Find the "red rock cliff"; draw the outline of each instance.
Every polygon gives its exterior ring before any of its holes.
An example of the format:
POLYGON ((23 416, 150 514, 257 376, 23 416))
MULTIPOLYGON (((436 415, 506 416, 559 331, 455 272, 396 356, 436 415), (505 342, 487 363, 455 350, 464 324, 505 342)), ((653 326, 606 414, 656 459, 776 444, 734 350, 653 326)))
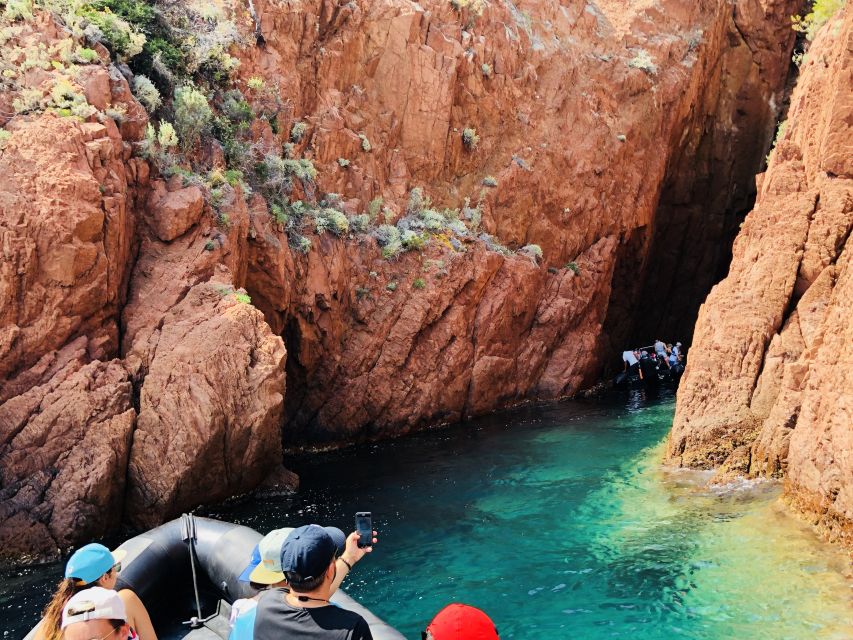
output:
MULTIPOLYGON (((482 15, 443 1, 233 3, 237 28, 258 38, 235 48, 238 86, 269 86, 276 113, 250 123, 254 139, 312 160, 319 173, 302 197, 339 193, 346 213, 357 213, 381 195, 391 222, 403 217, 409 190, 422 187, 439 207, 460 208, 468 197, 481 218, 454 236, 434 234, 425 248, 388 261, 368 233, 315 234, 306 255, 293 250, 270 201, 235 186, 232 200, 216 209, 193 180, 165 179, 137 153, 147 117, 103 46, 73 80, 96 112, 77 120, 49 114, 6 116, 14 91, 0 93, 0 114, 10 135, 0 152, 0 230, 4 259, 0 273, 0 492, 0 537, 26 541, 40 553, 103 532, 121 521, 147 526, 187 508, 253 488, 280 463, 282 427, 288 444, 337 443, 397 434, 422 425, 457 420, 528 399, 567 396, 595 380, 612 348, 631 332, 643 281, 659 287, 675 263, 704 278, 726 251, 701 238, 722 238, 733 225, 773 128, 792 44, 788 17, 799 5, 792 0, 707 0, 489 3, 482 15), (295 122, 306 125, 303 135, 290 134, 295 122)), ((69 37, 45 13, 15 24, 7 47, 19 68, 34 41, 52 51, 69 37)), ((17 83, 46 94, 64 66, 20 70, 17 83)), ((222 149, 205 138, 193 163, 220 166, 222 149)))
POLYGON ((658 9, 644 3, 525 3, 523 7, 493 2, 482 16, 455 12, 447 2, 352 3, 336 10, 330 3, 290 4, 255 2, 265 45, 242 53, 241 75, 276 79, 288 114, 310 124, 304 145, 319 168, 319 186, 342 194, 358 208, 379 195, 400 210, 409 188, 423 185, 438 203, 455 206, 466 196, 476 199, 484 177, 493 175, 498 186, 484 190, 482 227, 511 248, 534 242, 543 248, 545 269, 531 269, 526 261, 449 252, 428 256, 442 265, 419 274, 419 260, 387 264, 362 247, 326 241, 304 263, 281 251, 266 222, 258 217, 247 288, 276 331, 284 334, 289 350, 288 439, 293 443, 399 432, 402 428, 474 415, 527 398, 566 396, 595 381, 613 344, 621 346, 639 319, 657 317, 656 308, 679 310, 691 317, 726 255, 725 245, 749 201, 749 186, 770 139, 793 40, 789 17, 798 7, 797 2, 668 2, 658 9), (475 127, 481 141, 474 152, 465 149, 461 133, 467 127, 475 127), (646 279, 656 302, 639 314, 636 305, 646 279), (424 274, 428 289, 412 297, 409 282, 424 274), (405 282, 406 293, 385 291, 386 283, 405 282), (572 262, 582 266, 577 276, 561 268, 572 262), (371 151, 364 151, 359 134, 370 140, 371 151))
POLYGON ((729 276, 713 289, 701 309, 690 359, 679 393, 675 419, 667 455, 676 464, 704 467, 722 466, 720 480, 737 474, 786 478, 786 494, 828 536, 853 546, 853 353, 853 267, 850 234, 853 224, 853 12, 849 4, 821 29, 808 52, 793 96, 786 126, 770 159, 768 171, 758 179, 759 195, 755 208, 747 217, 735 243, 729 276))

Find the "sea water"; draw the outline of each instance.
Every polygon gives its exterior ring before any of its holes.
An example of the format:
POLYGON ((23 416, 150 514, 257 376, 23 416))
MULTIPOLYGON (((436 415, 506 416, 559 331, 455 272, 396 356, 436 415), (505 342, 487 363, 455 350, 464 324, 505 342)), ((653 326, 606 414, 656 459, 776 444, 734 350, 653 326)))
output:
MULTIPOLYGON (((372 511, 380 542, 344 583, 345 590, 410 638, 416 638, 434 614, 448 602, 464 602, 484 609, 494 620, 502 638, 643 639, 853 639, 853 584, 850 557, 823 542, 781 505, 778 485, 761 481, 708 490, 706 474, 669 470, 661 466, 664 440, 674 414, 671 396, 649 401, 639 393, 605 402, 567 402, 535 406, 385 443, 289 460, 303 480, 297 496, 206 510, 205 514, 246 524, 263 532, 276 527, 320 522, 351 530, 355 511, 372 511)), ((56 566, 5 572, 0 589, 0 628, 26 629, 36 616, 61 568, 56 566)))

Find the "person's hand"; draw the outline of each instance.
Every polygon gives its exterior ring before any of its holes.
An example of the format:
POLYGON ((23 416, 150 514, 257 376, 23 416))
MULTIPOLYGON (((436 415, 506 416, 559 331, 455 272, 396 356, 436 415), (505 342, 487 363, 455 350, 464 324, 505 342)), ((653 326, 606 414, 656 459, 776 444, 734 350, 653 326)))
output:
MULTIPOLYGON (((373 549, 372 545, 359 548, 358 544, 360 537, 359 533, 354 531, 347 537, 346 542, 345 550, 341 556, 343 558, 352 565, 361 560, 366 553, 370 553, 373 549)), ((372 544, 378 543, 377 531, 373 531, 372 544)))

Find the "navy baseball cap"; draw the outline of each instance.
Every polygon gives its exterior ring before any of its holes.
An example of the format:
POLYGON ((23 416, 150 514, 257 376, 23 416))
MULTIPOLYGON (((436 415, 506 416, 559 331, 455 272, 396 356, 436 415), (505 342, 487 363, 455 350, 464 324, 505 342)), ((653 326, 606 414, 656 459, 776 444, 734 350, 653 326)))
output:
POLYGON ((340 529, 333 527, 323 527, 312 523, 295 529, 288 536, 282 545, 281 556, 281 570, 286 574, 295 574, 294 579, 302 581, 321 576, 328 567, 333 558, 342 553, 345 547, 346 537, 340 529))

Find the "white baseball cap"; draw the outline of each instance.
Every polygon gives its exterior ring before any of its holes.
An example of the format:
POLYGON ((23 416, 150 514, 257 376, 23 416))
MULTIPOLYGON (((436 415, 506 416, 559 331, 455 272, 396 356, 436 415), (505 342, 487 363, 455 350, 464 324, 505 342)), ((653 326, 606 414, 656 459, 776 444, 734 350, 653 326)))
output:
POLYGON ((64 606, 63 611, 61 629, 78 622, 101 619, 127 621, 127 616, 125 606, 116 591, 97 587, 93 587, 81 591, 73 595, 64 606))

